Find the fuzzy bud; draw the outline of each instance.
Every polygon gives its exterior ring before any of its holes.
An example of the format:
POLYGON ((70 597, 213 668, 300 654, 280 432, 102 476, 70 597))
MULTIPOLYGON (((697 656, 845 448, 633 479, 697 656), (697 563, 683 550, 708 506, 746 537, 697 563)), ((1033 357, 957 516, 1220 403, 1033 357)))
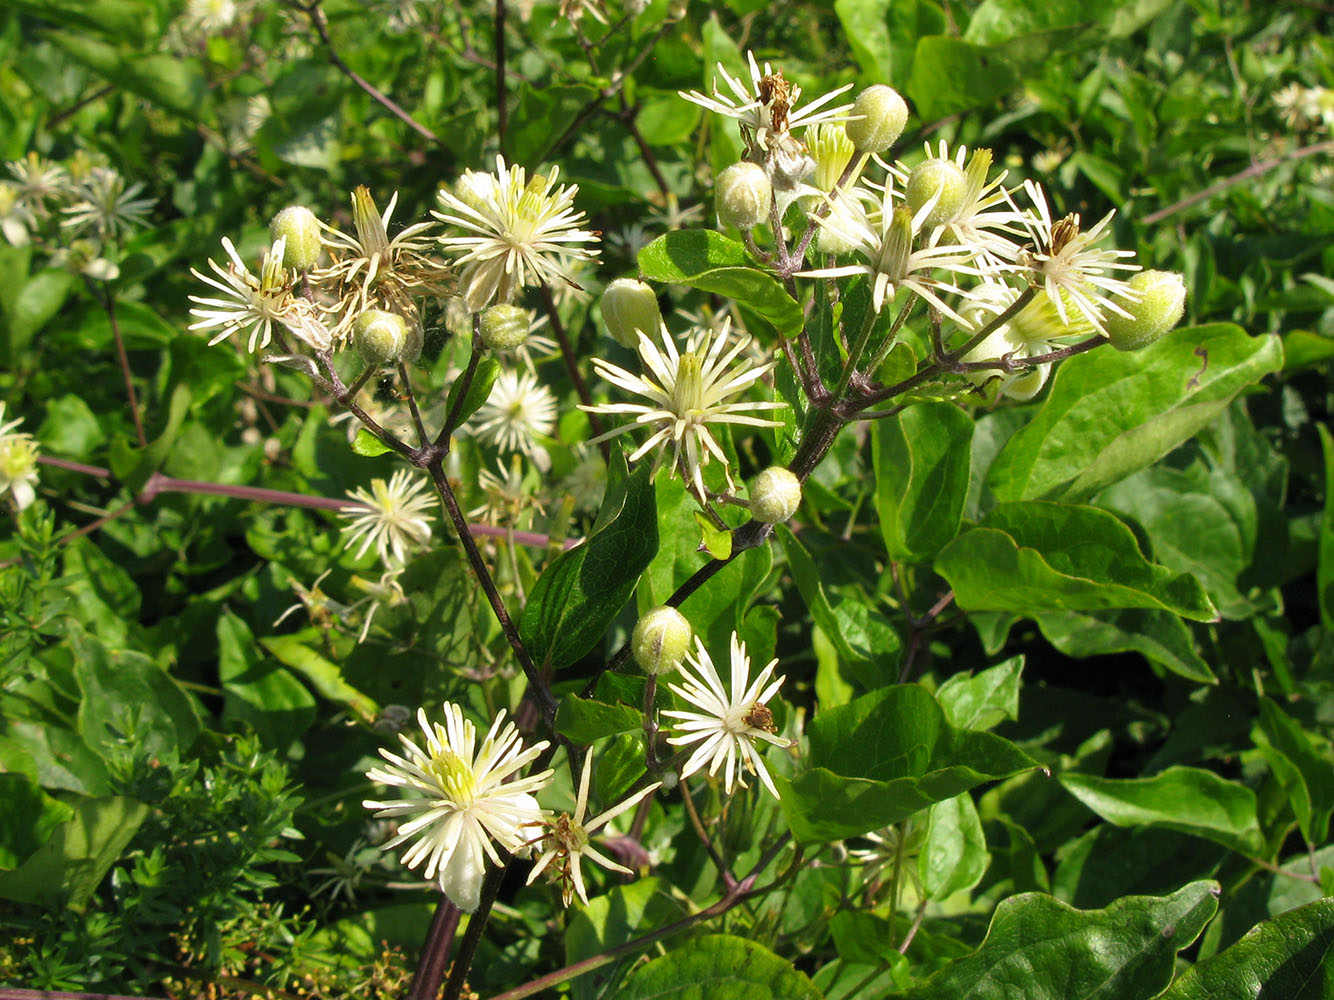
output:
POLYGON ((282 266, 286 269, 303 273, 313 268, 318 261, 321 251, 320 228, 317 218, 307 207, 295 205, 281 210, 272 218, 269 229, 271 241, 285 237, 285 251, 282 266))
POLYGON ((639 619, 632 633, 631 647, 635 660, 647 674, 658 675, 677 669, 685 656, 693 633, 690 623, 676 608, 669 606, 660 606, 650 610, 639 619))
POLYGON ((922 224, 925 229, 933 229, 953 219, 963 204, 968 183, 963 170, 951 160, 940 158, 933 158, 925 161, 913 169, 909 175, 905 190, 906 201, 915 215, 929 202, 935 199, 934 207, 930 209, 922 224))
POLYGON ((403 317, 395 313, 379 310, 366 310, 357 317, 352 327, 352 339, 357 352, 370 365, 383 365, 395 362, 402 356, 408 337, 407 325, 403 317))
POLYGON ((1122 305, 1133 317, 1128 318, 1109 312, 1105 323, 1110 343, 1119 350, 1128 351, 1141 349, 1161 338, 1177 324, 1183 315, 1186 291, 1182 275, 1178 273, 1152 270, 1136 273, 1129 281, 1130 287, 1140 295, 1139 301, 1122 305))
POLYGON ((653 337, 663 322, 656 295, 650 286, 635 279, 623 278, 612 281, 605 290, 601 302, 603 320, 609 334, 624 347, 634 350, 638 344, 638 331, 653 337))
POLYGON ((772 185, 763 168, 757 164, 742 160, 725 169, 716 180, 716 205, 718 217, 722 224, 744 230, 753 228, 768 219, 773 196, 772 185))
POLYGON ((862 91, 857 97, 850 113, 852 118, 845 123, 846 132, 859 152, 878 154, 887 151, 902 133, 907 119, 907 107, 902 97, 891 87, 884 85, 874 85, 862 91))
POLYGON ((479 325, 481 339, 488 348, 498 351, 507 351, 515 349, 524 343, 529 332, 530 324, 528 311, 519 306, 508 304, 500 304, 489 307, 481 313, 479 325))
POLYGON ((801 502, 802 487, 798 478, 785 467, 773 466, 761 472, 752 482, 750 492, 750 510, 754 519, 762 523, 778 523, 787 521, 794 515, 801 502))

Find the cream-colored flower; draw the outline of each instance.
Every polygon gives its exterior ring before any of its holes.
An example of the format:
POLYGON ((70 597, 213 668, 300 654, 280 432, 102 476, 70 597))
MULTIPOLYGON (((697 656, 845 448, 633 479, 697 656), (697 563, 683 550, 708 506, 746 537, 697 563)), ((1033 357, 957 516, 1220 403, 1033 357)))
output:
POLYGON ((555 396, 530 372, 506 370, 497 377, 487 401, 477 410, 471 430, 477 438, 505 452, 519 451, 530 456, 542 471, 550 467, 550 458, 540 439, 551 436, 555 426, 557 407, 555 396))
POLYGON ((542 823, 545 815, 533 795, 551 781, 552 770, 509 781, 548 747, 545 741, 525 749, 514 725, 500 712, 478 749, 474 724, 464 718, 460 706, 445 702, 445 725, 429 722, 424 711, 417 712, 426 745, 424 749, 400 734, 404 756, 380 749, 389 766, 369 770, 367 778, 401 788, 407 797, 397 801, 364 801, 364 807, 376 810, 375 816, 402 819, 396 836, 383 846, 387 850, 416 838, 401 860, 410 869, 425 861, 424 876, 437 881, 441 889, 461 911, 476 911, 487 861, 499 866, 502 862, 493 841, 511 854, 525 851, 524 831, 542 823))
POLYGON ((1104 318, 1107 311, 1128 318, 1130 313, 1114 301, 1114 296, 1133 302, 1139 298, 1126 279, 1115 276, 1114 271, 1138 271, 1140 266, 1124 260, 1135 256, 1133 251, 1098 248, 1094 245, 1103 238, 1116 211, 1112 210, 1090 229, 1083 231, 1079 214, 1071 214, 1054 222, 1043 189, 1030 180, 1024 182, 1024 189, 1035 208, 1023 218, 1034 247, 1023 255, 1034 281, 1043 287, 1063 321, 1067 320, 1068 308, 1076 309, 1099 333, 1106 334, 1104 318))
POLYGON ((747 788, 741 769, 757 775, 775 799, 779 796, 755 743, 759 741, 787 748, 792 742, 776 735, 772 713, 766 706, 785 682, 783 675, 769 683, 779 660, 774 659, 749 683, 750 661, 736 631, 731 636, 730 693, 724 686, 702 640, 696 636, 696 650, 680 668, 685 678, 685 685, 668 684, 671 690, 703 712, 667 710, 661 714, 681 720, 672 727, 675 734, 666 741, 675 746, 697 745, 680 772, 686 778, 707 766, 710 777, 723 768, 724 788, 729 795, 737 785, 747 788))
POLYGON ((274 324, 281 324, 300 336, 302 340, 316 339, 314 327, 319 327, 308 301, 293 296, 291 275, 282 267, 286 240, 280 237, 264 255, 258 278, 249 271, 230 240, 224 236, 222 243, 230 262, 226 271, 210 257, 208 264, 217 275, 217 280, 193 268, 190 273, 223 294, 226 298, 190 296, 190 300, 203 308, 192 308, 190 314, 199 318, 188 330, 219 328, 209 341, 210 347, 229 337, 238 330, 248 330, 248 351, 266 347, 272 341, 274 324))
POLYGON ((77 232, 89 230, 104 242, 115 241, 122 230, 146 224, 148 211, 155 205, 155 199, 134 197, 145 187, 141 181, 127 187, 121 175, 109 168, 93 167, 85 178, 72 187, 71 194, 77 201, 63 210, 67 217, 61 225, 77 232))
POLYGON ((378 478, 372 480, 370 492, 359 488, 348 493, 359 505, 343 507, 339 514, 349 522, 345 527, 348 548, 361 540, 356 556, 359 560, 372 544, 376 547, 380 560, 392 567, 404 565, 411 551, 427 545, 431 534, 431 524, 427 514, 434 508, 435 498, 429 491, 429 479, 406 469, 399 469, 388 481, 378 478))
POLYGON ((578 185, 557 186, 558 168, 528 178, 525 169, 516 165, 507 166, 499 155, 495 174, 468 173, 460 181, 458 194, 443 188, 437 195, 442 211, 431 213, 442 222, 462 230, 465 235, 440 237, 440 243, 448 253, 458 254, 465 305, 474 313, 490 304, 512 302, 522 288, 540 284, 573 283, 569 267, 571 261, 595 259, 597 252, 583 245, 597 240, 599 233, 580 228, 586 221, 584 214, 572 208, 578 185))
POLYGON ((797 146, 790 136, 791 131, 823 122, 844 122, 852 103, 829 107, 830 103, 854 86, 848 84, 827 93, 801 107, 796 107, 801 97, 801 88, 791 84, 766 61, 762 71, 752 52, 747 52, 747 58, 750 74, 749 89, 742 81, 732 77, 720 62, 717 66, 717 72, 732 93, 724 93, 715 77, 712 97, 696 92, 679 92, 679 96, 712 112, 736 120, 748 148, 758 147, 767 151, 792 150, 797 146))
POLYGON ((14 431, 23 422, 20 417, 5 424, 4 419, 5 404, 0 401, 0 496, 9 493, 17 509, 21 511, 35 501, 35 485, 38 480, 37 466, 38 448, 30 433, 14 431))
POLYGON ((758 365, 738 357, 748 346, 750 338, 744 335, 729 344, 730 321, 725 321, 720 332, 697 328, 690 333, 684 351, 679 351, 665 324, 660 329, 661 348, 641 330, 637 346, 646 374, 640 377, 602 359, 593 359, 594 370, 604 379, 627 392, 646 397, 650 403, 614 403, 580 407, 590 413, 634 416, 634 420, 599 436, 594 443, 646 425, 653 432, 628 458, 632 462, 656 450, 660 460, 665 445, 672 444, 672 464, 702 500, 707 496, 702 469, 715 457, 727 468, 728 458, 715 439, 709 425, 730 424, 763 427, 780 427, 782 422, 755 416, 745 411, 782 409, 783 402, 735 400, 775 366, 774 360, 758 365))
POLYGON ((632 874, 631 870, 610 859, 591 845, 589 838, 611 820, 634 806, 661 786, 661 782, 655 782, 634 793, 615 806, 601 813, 585 824, 584 819, 587 807, 593 755, 591 751, 585 755, 574 812, 546 818, 542 823, 544 832, 539 842, 541 851, 526 881, 529 886, 545 871, 553 882, 560 885, 563 904, 568 907, 575 893, 586 906, 589 901, 581 866, 582 859, 586 857, 607 870, 623 874, 632 874))

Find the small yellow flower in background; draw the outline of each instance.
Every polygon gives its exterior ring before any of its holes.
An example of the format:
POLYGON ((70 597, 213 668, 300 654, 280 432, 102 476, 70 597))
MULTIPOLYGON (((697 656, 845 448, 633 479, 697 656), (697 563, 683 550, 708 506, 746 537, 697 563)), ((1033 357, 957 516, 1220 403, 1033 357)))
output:
POLYGON ((37 467, 38 447, 30 434, 13 430, 23 422, 20 417, 5 424, 4 419, 5 404, 0 401, 0 496, 9 493, 17 510, 21 511, 33 503, 35 499, 35 485, 38 480, 37 467))
POLYGON ((415 843, 403 854, 403 863, 412 870, 425 861, 424 876, 435 881, 454 904, 468 913, 477 910, 487 861, 499 866, 502 862, 493 841, 511 854, 525 851, 524 829, 542 825, 545 815, 533 795, 551 781, 552 770, 509 781, 548 747, 546 740, 525 749, 513 723, 505 724, 502 710, 478 748, 474 723, 464 719, 460 706, 445 702, 445 725, 429 722, 423 710, 417 715, 425 740, 425 749, 400 734, 404 756, 380 749, 389 766, 368 770, 367 778, 402 789, 406 797, 397 801, 363 801, 365 808, 377 810, 375 817, 406 820, 383 849, 390 849, 415 838, 415 843))
POLYGON ((637 347, 647 375, 640 377, 602 359, 593 359, 594 370, 604 379, 623 390, 649 398, 649 403, 612 403, 580 408, 592 413, 634 416, 634 420, 602 435, 593 444, 645 425, 654 431, 629 457, 630 462, 640 458, 670 443, 673 447, 672 463, 703 502, 706 495, 702 470, 715 457, 723 464, 730 487, 732 483, 726 456, 710 431, 709 424, 737 424, 760 427, 780 427, 782 422, 755 416, 743 411, 782 409, 786 404, 774 401, 728 401, 747 390, 775 366, 773 360, 759 365, 738 357, 748 346, 750 338, 743 335, 729 346, 730 318, 718 332, 697 328, 689 334, 685 350, 680 352, 665 325, 660 327, 661 348, 640 330, 637 347))
POLYGON ((545 831, 539 842, 541 851, 526 881, 529 886, 545 871, 553 882, 560 885, 563 904, 568 907, 575 893, 586 906, 589 902, 580 862, 586 857, 609 871, 632 875, 631 870, 610 859, 592 846, 589 838, 611 820, 634 806, 661 786, 661 782, 656 782, 634 793, 617 805, 601 813, 585 824, 584 819, 587 807, 593 755, 590 751, 585 757, 574 814, 565 813, 545 819, 542 824, 545 831))
POLYGON ((459 254, 464 302, 470 312, 478 312, 489 304, 512 302, 523 287, 573 281, 569 266, 573 261, 595 259, 598 252, 582 245, 597 240, 599 233, 579 228, 587 221, 583 213, 572 208, 578 185, 557 186, 558 168, 529 178, 522 166, 508 165, 497 155, 495 175, 470 172, 460 180, 458 193, 441 189, 438 196, 442 211, 431 213, 442 222, 462 230, 466 235, 440 237, 440 243, 446 252, 459 254))
POLYGON ((360 505, 343 507, 339 514, 349 522, 345 526, 348 547, 362 541, 355 558, 360 559, 371 545, 375 546, 381 561, 391 566, 403 566, 411 550, 427 545, 431 534, 431 525, 427 516, 434 506, 434 496, 428 492, 429 483, 426 478, 406 469, 400 469, 387 481, 377 478, 372 480, 370 492, 359 488, 348 495, 360 505))
POLYGON ((684 779, 707 766, 710 777, 723 768, 725 792, 731 794, 735 786, 748 787, 741 773, 742 768, 758 776, 764 786, 775 798, 779 796, 755 743, 759 741, 787 748, 792 742, 776 735, 772 714, 765 704, 775 696, 787 678, 781 676, 769 683, 779 660, 773 660, 749 683, 750 661, 736 631, 731 636, 730 693, 724 686, 702 640, 696 637, 696 651, 680 669, 686 680, 685 685, 668 684, 674 693, 702 710, 698 712, 667 710, 662 715, 682 720, 673 726, 674 734, 667 742, 678 747, 698 744, 680 772, 684 779))

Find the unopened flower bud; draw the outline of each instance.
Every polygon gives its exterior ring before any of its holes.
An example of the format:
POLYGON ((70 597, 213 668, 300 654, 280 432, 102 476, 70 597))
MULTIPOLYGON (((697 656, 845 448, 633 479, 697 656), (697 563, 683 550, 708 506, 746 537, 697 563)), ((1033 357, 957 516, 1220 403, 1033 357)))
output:
POLYGON ((632 632, 631 647, 635 660, 647 674, 658 675, 677 669, 685 656, 693 633, 690 623, 676 608, 669 606, 659 606, 649 611, 640 618, 632 632))
POLYGON ((605 290, 601 302, 603 320, 608 333, 621 345, 630 349, 637 349, 639 331, 651 337, 655 336, 662 322, 657 296, 649 285, 635 279, 623 278, 612 281, 605 290))
POLYGON ((794 515, 800 504, 802 492, 800 480, 785 467, 773 466, 761 472, 750 485, 750 511, 755 520, 764 523, 778 523, 787 521, 794 515))
POLYGON ((1141 349, 1161 338, 1177 324, 1183 315, 1186 291, 1182 274, 1148 269, 1136 274, 1129 280, 1130 287, 1141 296, 1138 302, 1120 303, 1132 316, 1128 318, 1109 312, 1105 323, 1110 343, 1119 350, 1128 351, 1141 349))
POLYGON ((283 209, 274 216, 270 224, 270 237, 273 242, 285 237, 285 249, 282 267, 303 274, 315 266, 321 253, 320 226, 313 212, 304 206, 294 205, 283 209))
POLYGON ((751 229, 768 219, 773 196, 772 185, 763 168, 757 164, 742 160, 725 169, 716 180, 716 205, 718 217, 722 224, 743 229, 751 229))
POLYGON ((905 190, 906 201, 915 215, 929 202, 935 199, 934 207, 930 209, 922 224, 924 229, 933 229, 953 219, 963 205, 967 184, 964 172, 954 161, 941 158, 933 158, 925 161, 913 169, 909 175, 905 190))
POLYGON ((358 316, 353 325, 352 334, 353 343, 360 356, 370 365, 383 365, 397 361, 402 356, 408 337, 407 325, 403 317, 395 313, 379 310, 366 310, 358 316))
POLYGON ((857 97, 850 113, 852 117, 845 123, 846 132, 858 151, 864 153, 882 153, 889 149, 902 133, 907 119, 907 107, 902 97, 891 87, 884 85, 874 85, 862 91, 857 97))
POLYGON ((528 311, 519 306, 508 304, 499 304, 490 307, 481 314, 479 325, 481 339, 488 348, 499 351, 513 350, 523 344, 529 332, 530 324, 528 311))

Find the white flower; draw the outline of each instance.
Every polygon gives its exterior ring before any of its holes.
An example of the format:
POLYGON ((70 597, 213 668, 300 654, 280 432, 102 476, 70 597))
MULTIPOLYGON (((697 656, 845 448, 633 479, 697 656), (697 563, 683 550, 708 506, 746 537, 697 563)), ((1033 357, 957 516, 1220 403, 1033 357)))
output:
POLYGON ((371 545, 375 544, 380 560, 392 566, 404 564, 411 549, 423 546, 430 540, 431 526, 426 514, 434 507, 434 497, 427 491, 430 481, 406 469, 399 469, 388 481, 378 478, 372 480, 370 493, 360 488, 348 494, 360 504, 341 508, 340 515, 349 521, 345 528, 348 547, 362 540, 355 557, 360 559, 371 545))
POLYGON ((73 186, 72 195, 79 200, 63 211, 69 217, 62 221, 62 226, 78 231, 90 229, 104 242, 116 240, 122 227, 126 229, 145 224, 147 213, 155 204, 155 199, 138 199, 134 197, 145 187, 141 181, 126 188, 124 180, 115 170, 94 166, 83 180, 73 186))
POLYGON ((1139 265, 1123 262, 1123 258, 1134 257, 1134 251, 1098 249, 1094 246, 1104 235, 1115 213, 1111 211, 1089 230, 1081 230, 1079 214, 1070 214, 1054 223, 1043 190, 1030 180, 1025 180, 1024 189, 1036 209, 1023 220, 1036 245, 1024 255, 1035 281, 1043 286, 1062 321, 1067 321, 1067 307, 1072 306, 1100 333, 1105 335, 1104 314, 1109 311, 1130 319, 1130 313, 1113 301, 1112 295, 1134 302, 1139 297, 1125 279, 1113 276, 1112 271, 1139 271, 1139 265))
POLYGON ((720 62, 716 70, 732 93, 723 93, 715 76, 712 97, 696 92, 678 92, 679 96, 710 111, 738 121, 748 149, 757 146, 767 150, 791 147, 790 131, 823 122, 842 122, 853 103, 830 107, 826 106, 854 85, 848 84, 825 94, 801 107, 796 107, 801 95, 801 88, 790 84, 779 69, 776 73, 767 61, 761 71, 752 52, 747 51, 751 88, 729 74, 720 62))
POLYGON ((9 492, 18 511, 22 510, 35 501, 35 485, 38 480, 37 466, 38 448, 31 434, 13 431, 23 422, 20 417, 5 424, 4 419, 5 404, 0 401, 0 495, 9 492))
POLYGON ((597 239, 599 233, 579 228, 587 219, 572 207, 578 185, 556 187, 558 169, 528 178, 524 168, 514 165, 508 167, 498 155, 496 175, 469 172, 460 180, 460 195, 442 189, 437 196, 443 211, 431 213, 440 221, 463 230, 467 235, 440 237, 440 243, 448 252, 459 253, 465 304, 473 313, 493 302, 511 302, 523 287, 561 281, 573 284, 569 269, 571 261, 596 258, 596 251, 580 245, 597 239))
POLYGON ((224 294, 227 298, 189 296, 190 301, 204 307, 189 310, 199 321, 188 326, 188 330, 220 328, 209 341, 210 346, 230 337, 236 330, 248 329, 248 351, 266 347, 271 342, 274 322, 283 324, 307 341, 314 333, 304 328, 313 320, 309 303, 293 296, 290 276, 282 266, 285 249, 285 238, 279 238, 264 255, 258 278, 248 270, 230 240, 224 236, 222 243, 230 261, 226 271, 210 258, 208 263, 221 281, 191 268, 194 276, 224 294))
POLYGON ((335 330, 343 334, 361 311, 388 305, 408 318, 416 317, 416 308, 411 296, 424 294, 443 296, 449 287, 449 268, 443 261, 430 255, 436 238, 426 235, 437 227, 435 222, 422 222, 404 228, 391 239, 387 229, 397 203, 397 191, 391 198, 383 214, 379 213, 368 188, 359 185, 351 195, 355 236, 326 225, 323 241, 336 260, 332 266, 312 272, 311 279, 317 282, 332 280, 344 287, 343 319, 335 330))
POLYGON ((550 467, 550 458, 538 438, 549 437, 554 429, 557 409, 556 399, 549 389, 539 384, 533 373, 506 370, 497 377, 487 401, 477 411, 473 434, 481 440, 507 452, 518 451, 530 456, 542 471, 550 467))
POLYGON ((22 200, 19 187, 15 184, 7 181, 0 181, 0 231, 10 245, 18 247, 27 246, 31 239, 30 231, 36 226, 36 221, 33 213, 22 200))
POLYGON ((755 745, 757 740, 783 747, 791 746, 790 741, 774 735, 773 717, 765 703, 775 696, 786 679, 782 676, 768 683, 778 662, 775 658, 749 684, 750 661, 736 633, 731 636, 731 694, 725 689, 715 667, 700 638, 696 637, 696 651, 680 669, 686 680, 684 687, 673 684, 667 685, 675 694, 701 709, 703 713, 668 710, 663 715, 682 720, 672 728, 676 734, 666 742, 678 746, 697 745, 680 772, 684 779, 708 765, 710 777, 724 765, 724 788, 729 795, 736 785, 747 787, 738 765, 738 759, 746 770, 758 775, 765 788, 777 798, 778 793, 755 745))
POLYGON ((972 276, 987 273, 972 263, 977 254, 977 248, 967 245, 930 245, 914 247, 919 241, 922 221, 934 204, 930 200, 914 216, 906 206, 896 205, 891 180, 887 178, 878 207, 861 220, 851 211, 832 212, 824 218, 812 214, 810 218, 840 246, 848 246, 864 258, 866 263, 803 271, 800 275, 812 277, 836 277, 865 273, 871 283, 874 310, 878 313, 900 288, 909 288, 943 314, 958 322, 963 322, 957 312, 939 296, 942 291, 966 298, 971 294, 932 273, 939 269, 972 276))
POLYGON ((673 447, 672 463, 702 500, 706 495, 701 469, 715 457, 727 467, 727 457, 710 432, 709 424, 737 424, 761 427, 781 427, 779 421, 754 416, 742 411, 779 409, 787 404, 773 401, 728 401, 744 392, 775 366, 774 360, 758 365, 744 359, 728 370, 751 340, 743 335, 728 349, 730 317, 715 336, 714 330, 697 328, 690 333, 685 350, 680 352, 665 325, 660 328, 661 348, 639 330, 638 351, 648 375, 638 376, 596 357, 592 365, 600 376, 625 391, 647 397, 650 403, 614 403, 580 408, 593 413, 634 415, 635 419, 600 436, 592 444, 645 425, 654 431, 628 458, 633 462, 670 442, 673 447))
POLYGON ((453 903, 468 913, 477 910, 487 860, 496 865, 502 864, 492 840, 513 854, 525 850, 523 828, 540 824, 545 816, 533 795, 551 780, 552 770, 508 781, 548 748, 545 740, 525 750, 513 723, 504 724, 505 714, 502 710, 478 749, 474 724, 464 719, 460 706, 445 702, 445 724, 429 723, 424 711, 417 712, 427 749, 400 735, 405 757, 380 749, 389 766, 368 771, 367 778, 403 789, 409 797, 394 802, 364 801, 364 807, 377 810, 375 817, 407 818, 385 850, 417 838, 401 860, 410 869, 425 861, 424 877, 437 880, 440 887, 453 903))
POLYGON ((574 814, 563 813, 544 822, 545 833, 540 841, 541 851, 525 883, 531 885, 541 873, 551 868, 550 878, 561 886, 563 904, 568 907, 575 892, 586 906, 589 902, 581 867, 582 858, 586 857, 609 871, 625 874, 633 874, 629 869, 613 861, 590 845, 589 838, 609 821, 634 806, 661 786, 661 782, 656 782, 634 793, 617 805, 601 813, 585 824, 584 819, 587 806, 593 753, 587 752, 582 770, 574 814))
POLYGON ((30 152, 21 160, 9 161, 8 167, 17 184, 19 201, 27 208, 36 214, 45 214, 48 201, 60 199, 70 190, 71 183, 67 173, 62 166, 43 159, 36 152, 30 152))

